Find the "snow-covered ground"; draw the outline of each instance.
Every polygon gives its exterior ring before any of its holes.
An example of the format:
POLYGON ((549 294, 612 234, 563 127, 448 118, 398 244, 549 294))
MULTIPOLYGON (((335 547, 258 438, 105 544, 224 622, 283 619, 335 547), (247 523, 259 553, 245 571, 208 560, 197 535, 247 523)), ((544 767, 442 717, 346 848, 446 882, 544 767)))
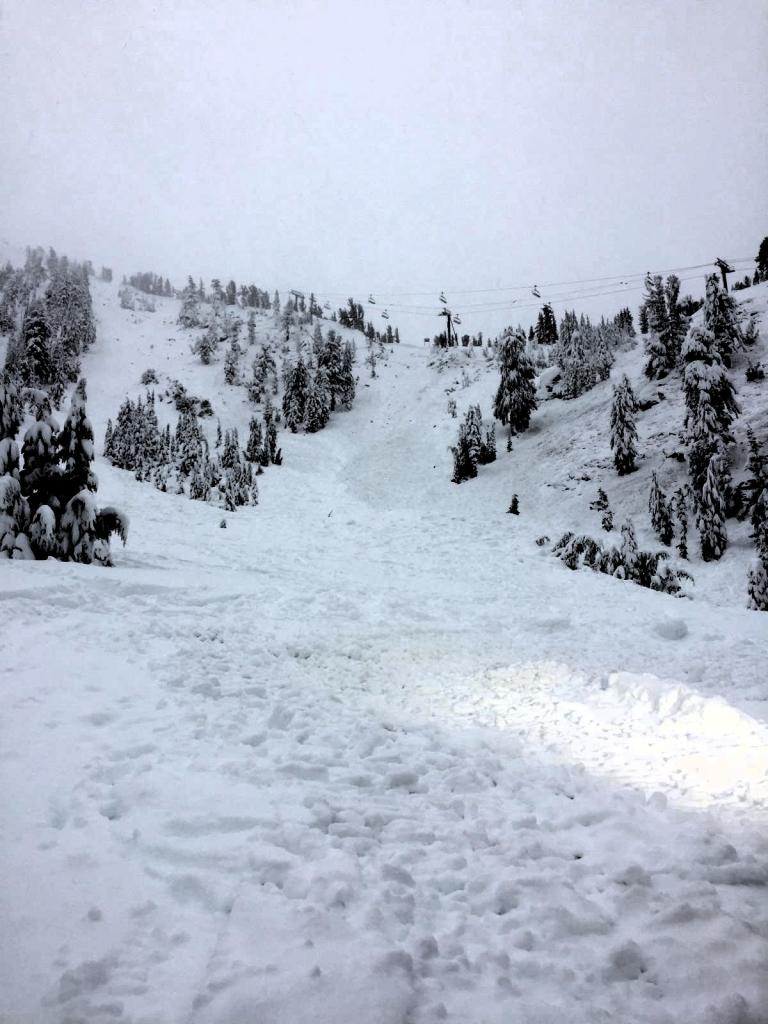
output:
MULTIPOLYGON (((600 523, 588 506, 600 479, 611 480, 606 439, 596 439, 607 399, 596 389, 577 403, 545 402, 529 435, 459 488, 450 484, 450 452, 457 425, 445 408, 459 365, 437 370, 421 342, 403 341, 372 381, 361 363, 358 402, 317 435, 280 435, 286 463, 260 476, 261 506, 222 517, 221 510, 153 489, 97 460, 101 498, 130 512, 131 535, 113 570, 59 563, 3 563, 0 573, 1 748, 0 1022, 7 1024, 122 1021, 138 1024, 411 1024, 444 1019, 469 1024, 764 1024, 768 1019, 768 616, 742 609, 746 548, 730 550, 708 593, 686 602, 588 572, 571 573, 533 541, 539 534, 600 523), (513 490, 520 494, 521 517, 504 514, 513 490)), ((225 426, 248 423, 243 393, 223 387, 221 365, 199 367, 173 322, 178 304, 159 302, 155 315, 119 310, 114 287, 94 286, 101 340, 85 364, 96 436, 149 365, 212 401, 225 426)), ((489 411, 492 379, 475 353, 470 386, 453 392, 460 410, 476 399, 489 411)))

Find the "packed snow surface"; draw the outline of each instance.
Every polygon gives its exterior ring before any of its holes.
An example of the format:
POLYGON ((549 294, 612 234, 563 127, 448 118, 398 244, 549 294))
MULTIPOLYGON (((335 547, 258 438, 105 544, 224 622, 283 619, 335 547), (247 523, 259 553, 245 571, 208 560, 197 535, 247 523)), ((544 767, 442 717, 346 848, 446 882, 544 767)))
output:
MULTIPOLYGON (((0 1017, 1 1024, 415 1024, 443 1020, 474 1024, 764 1024, 768 1019, 768 616, 734 607, 669 598, 617 580, 566 569, 533 541, 557 516, 558 499, 516 449, 458 488, 450 484, 450 443, 458 423, 444 412, 449 368, 440 376, 423 347, 402 343, 372 381, 360 360, 359 400, 318 435, 281 436, 286 463, 260 477, 261 506, 222 517, 220 509, 154 490, 97 460, 101 497, 130 513, 132 533, 113 570, 54 562, 1 564, 2 654, 0 1017), (521 517, 504 514, 512 490, 520 493, 521 517)), ((112 291, 96 291, 102 335, 85 364, 96 437, 145 366, 158 365, 166 344, 172 370, 242 428, 248 408, 220 385, 221 367, 196 368, 166 306, 144 319, 117 309, 112 291)), ((527 444, 568 445, 545 408, 527 444)))

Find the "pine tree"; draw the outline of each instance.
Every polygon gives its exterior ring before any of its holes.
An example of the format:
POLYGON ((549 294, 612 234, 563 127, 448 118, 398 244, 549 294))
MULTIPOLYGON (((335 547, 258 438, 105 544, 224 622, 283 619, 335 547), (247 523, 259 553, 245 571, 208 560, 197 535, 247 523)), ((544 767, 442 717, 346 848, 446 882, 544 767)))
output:
POLYGON ((296 365, 290 368, 286 376, 286 383, 282 406, 286 424, 294 434, 298 428, 303 422, 305 417, 308 385, 308 374, 302 357, 300 357, 296 365))
POLYGON ((51 347, 51 332, 46 313, 41 302, 37 301, 30 306, 25 317, 22 329, 23 335, 23 355, 20 367, 21 378, 25 385, 39 388, 46 387, 52 382, 54 375, 51 347))
POLYGON ((557 325, 553 310, 549 303, 545 303, 538 315, 536 327, 534 333, 535 338, 538 344, 556 344, 558 340, 558 336, 557 325))
POLYGON ((724 291, 716 274, 712 274, 707 277, 703 316, 704 329, 713 336, 715 349, 726 366, 730 366, 731 357, 734 350, 741 347, 742 341, 735 300, 724 291))
POLYGON ((684 425, 686 439, 689 446, 688 459, 691 481, 697 500, 702 487, 710 458, 719 445, 733 440, 729 429, 739 410, 733 387, 722 364, 713 333, 705 328, 694 326, 689 332, 681 352, 686 413, 684 425))
POLYGON ((29 508, 22 496, 19 480, 19 452, 16 437, 22 421, 23 410, 16 386, 11 380, 0 380, 0 557, 13 557, 18 537, 25 534, 29 519, 29 508))
POLYGON ((532 413, 537 407, 535 384, 535 369, 532 362, 525 354, 525 336, 521 331, 514 334, 507 334, 502 340, 499 354, 500 370, 500 380, 494 401, 493 415, 505 425, 509 424, 509 436, 528 430, 532 413))
POLYGON ((456 446, 452 448, 454 467, 452 482, 459 483, 477 476, 476 463, 472 460, 466 425, 462 423, 459 428, 459 433, 456 446))
POLYGON ((255 417, 251 417, 249 425, 249 435, 245 453, 246 459, 252 463, 259 463, 263 452, 263 436, 261 424, 255 417))
POLYGON ((670 506, 658 482, 655 470, 652 474, 652 480, 649 501, 649 509, 652 527, 663 544, 669 546, 673 538, 674 531, 670 506))
POLYGON ((321 367, 314 376, 310 379, 308 387, 305 414, 307 432, 313 433, 324 428, 328 421, 330 414, 330 399, 327 378, 321 367))
POLYGON ((626 520, 621 529, 622 542, 620 549, 620 567, 615 574, 630 581, 639 581, 639 555, 637 542, 633 524, 630 520, 626 520))
POLYGON ((485 438, 480 451, 479 462, 482 464, 489 464, 495 461, 497 457, 496 439, 495 428, 495 424, 491 424, 486 430, 485 434, 485 438))
POLYGON ((199 337, 192 347, 193 353, 199 355, 201 362, 205 365, 211 364, 218 346, 218 333, 213 324, 210 324, 205 333, 199 337))
POLYGON ((597 498, 590 503, 590 509, 602 512, 601 523, 603 529, 607 532, 613 531, 613 515, 607 494, 602 488, 598 488, 597 498))
POLYGON ((758 254, 755 260, 756 264, 756 275, 758 279, 757 284, 760 281, 768 281, 768 236, 763 238, 759 247, 758 254))
POLYGON ((72 396, 69 412, 58 440, 60 461, 64 464, 62 474, 62 504, 66 503, 73 495, 83 490, 96 491, 97 481, 91 467, 94 457, 94 438, 92 426, 86 412, 86 381, 83 377, 79 382, 72 396))
POLYGON ((755 610, 768 611, 768 558, 757 558, 748 575, 748 607, 755 610))
POLYGON ((483 445, 483 424, 481 411, 479 405, 474 405, 469 408, 465 416, 464 426, 469 456, 475 466, 479 464, 483 445))
POLYGON ((182 294, 181 307, 178 316, 178 323, 183 327, 188 328, 197 327, 200 321, 199 316, 199 309, 198 302, 204 300, 204 293, 201 280, 199 289, 196 289, 195 284, 190 276, 187 285, 182 294))
POLYGON ((513 494, 509 507, 507 511, 510 514, 519 515, 519 500, 517 494, 513 494))
POLYGON ((685 490, 681 487, 676 493, 674 506, 678 529, 677 551, 680 558, 688 560, 687 532, 688 530, 688 508, 685 490))
POLYGON ((648 314, 644 305, 641 305, 638 316, 638 322, 641 335, 646 335, 649 329, 648 314))
POLYGON ((710 457, 704 481, 697 505, 696 524, 699 532, 702 558, 706 561, 717 560, 722 557, 727 547, 727 533, 725 520, 726 494, 726 473, 723 455, 718 448, 710 457))
MULTIPOLYGON (((69 413, 58 440, 59 456, 63 464, 59 490, 62 512, 57 546, 65 559, 87 563, 94 562, 104 565, 112 565, 109 538, 114 532, 126 543, 128 524, 124 515, 113 508, 97 509, 94 493, 98 483, 91 467, 94 456, 93 430, 86 412, 86 381, 81 378, 72 397, 69 413)), ((45 537, 44 524, 38 524, 37 537, 45 537)))
POLYGON ((238 382, 239 370, 239 348, 233 338, 225 355, 224 366, 224 376, 225 382, 229 385, 234 385, 238 382))
POLYGON ((637 431, 635 423, 636 401, 628 377, 624 375, 619 385, 614 387, 614 393, 610 425, 611 430, 610 442, 614 457, 614 463, 619 475, 625 475, 636 470, 636 454, 637 431))
POLYGON ((35 391, 32 398, 36 414, 36 421, 28 428, 24 436, 22 447, 23 468, 19 476, 23 494, 28 503, 31 515, 35 515, 42 506, 48 506, 55 519, 61 508, 61 496, 62 470, 60 466, 60 434, 58 424, 53 416, 47 394, 43 391, 35 391))

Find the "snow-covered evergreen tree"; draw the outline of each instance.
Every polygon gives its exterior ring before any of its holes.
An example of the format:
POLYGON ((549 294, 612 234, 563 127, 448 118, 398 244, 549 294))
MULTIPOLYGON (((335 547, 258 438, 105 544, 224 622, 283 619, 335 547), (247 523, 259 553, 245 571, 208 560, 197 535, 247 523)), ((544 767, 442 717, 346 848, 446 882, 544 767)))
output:
POLYGON ((607 494, 602 488, 598 488, 597 498, 590 503, 590 509, 601 512, 601 527, 607 532, 613 531, 613 515, 607 494))
POLYGON ((726 494, 727 482, 725 462, 721 449, 717 449, 710 457, 701 491, 697 502, 696 523, 700 538, 701 555, 705 561, 716 560, 722 557, 727 547, 726 510, 726 494))
POLYGON ((313 433, 324 428, 330 416, 331 401, 327 375, 323 369, 319 368, 309 381, 307 393, 305 415, 307 432, 313 433))
MULTIPOLYGON (((62 474, 60 445, 61 441, 58 423, 52 414, 50 401, 45 390, 32 391, 31 399, 36 415, 36 420, 25 432, 22 447, 23 468, 20 473, 20 482, 32 516, 42 507, 49 508, 54 524, 62 506, 62 474)), ((52 552, 52 545, 45 555, 52 552)), ((48 521, 44 512, 43 517, 48 521)))
POLYGON ((632 520, 626 520, 621 528, 621 534, 622 540, 620 548, 621 565, 614 575, 636 582, 639 574, 638 563, 638 546, 632 520))
POLYGON ((649 501, 649 509, 652 528, 663 544, 669 546, 673 538, 674 530, 670 506, 664 493, 659 484, 655 470, 652 474, 652 480, 649 501))
POLYGON ((510 435, 528 430, 532 413, 537 407, 535 383, 535 367, 525 353, 526 340, 523 332, 519 331, 513 334, 507 334, 502 339, 499 352, 500 380, 494 401, 493 416, 509 427, 510 435))
POLYGON ((63 464, 62 479, 62 503, 66 502, 74 494, 85 489, 95 491, 97 487, 97 481, 91 467, 94 457, 94 438, 92 425, 86 411, 86 381, 83 377, 79 382, 72 396, 69 412, 59 437, 59 447, 60 459, 63 464))
POLYGON ((245 451, 245 456, 248 461, 252 463, 259 464, 263 453, 263 434, 261 424, 255 417, 251 417, 249 424, 249 435, 245 451))
POLYGON ((614 457, 614 463, 619 475, 625 475, 636 470, 636 454, 637 431, 635 422, 636 400, 628 378, 624 375, 619 385, 615 386, 610 421, 610 442, 614 457))
POLYGON ((477 477, 477 469, 476 462, 472 459, 466 424, 462 423, 459 428, 459 432, 456 446, 452 447, 453 459, 453 471, 452 482, 457 483, 477 477))
POLYGON ((768 558, 758 558, 750 570, 748 576, 748 607, 761 611, 768 611, 768 558))
POLYGON ((709 460, 719 445, 732 441, 730 426, 740 411, 733 386, 722 363, 713 333, 705 328, 692 326, 682 347, 683 381, 686 410, 684 426, 686 440, 689 446, 688 459, 691 481, 697 500, 703 486, 709 460))
POLYGON ((559 348, 559 364, 561 368, 561 389, 562 397, 566 399, 574 399, 591 388, 595 381, 595 374, 586 340, 586 333, 585 326, 580 324, 565 340, 561 332, 561 340, 559 348))
POLYGON ((178 317, 178 322, 182 327, 189 328, 197 327, 200 322, 199 302, 204 300, 204 293, 201 280, 199 288, 196 287, 191 277, 189 277, 187 285, 182 294, 181 306, 178 317))
POLYGON ((224 376, 225 382, 229 385, 234 385, 238 382, 239 374, 239 368, 240 350, 235 339, 232 339, 228 348, 225 354, 224 365, 224 376))
POLYGON ((677 551, 680 558, 688 560, 687 530, 688 532, 688 507, 686 494, 684 488, 679 488, 675 495, 674 507, 676 520, 678 529, 677 551))
POLYGON ((732 353, 742 345, 742 338, 735 301, 722 287, 717 275, 713 273, 707 277, 703 314, 704 329, 710 333, 714 339, 715 350, 724 364, 730 366, 732 353))
POLYGON ((299 357, 297 364, 289 369, 286 375, 285 389, 282 406, 286 424, 294 434, 305 419, 308 385, 308 373, 302 357, 299 357))

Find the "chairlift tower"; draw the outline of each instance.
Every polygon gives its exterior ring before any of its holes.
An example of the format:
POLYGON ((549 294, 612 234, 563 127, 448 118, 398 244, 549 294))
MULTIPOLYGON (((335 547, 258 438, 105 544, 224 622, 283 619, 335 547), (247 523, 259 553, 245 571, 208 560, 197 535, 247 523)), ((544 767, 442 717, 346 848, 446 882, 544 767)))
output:
POLYGON ((727 273, 734 273, 734 268, 726 261, 720 258, 717 258, 714 264, 721 272, 724 289, 728 293, 727 273))
POLYGON ((446 325, 447 347, 452 347, 452 334, 457 340, 457 335, 454 328, 454 316, 446 306, 438 315, 446 318, 446 325))

